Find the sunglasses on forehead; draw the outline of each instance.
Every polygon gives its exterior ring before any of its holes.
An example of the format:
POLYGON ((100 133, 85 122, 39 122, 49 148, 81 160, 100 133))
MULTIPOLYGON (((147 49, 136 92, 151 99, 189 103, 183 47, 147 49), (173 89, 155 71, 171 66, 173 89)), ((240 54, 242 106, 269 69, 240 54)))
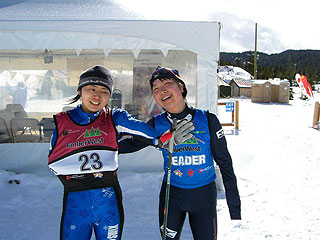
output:
POLYGON ((175 79, 179 81, 183 81, 182 80, 179 74, 178 70, 166 68, 157 67, 156 71, 152 74, 151 79, 149 81, 151 85, 152 85, 155 80, 160 79, 167 78, 171 78, 175 79))

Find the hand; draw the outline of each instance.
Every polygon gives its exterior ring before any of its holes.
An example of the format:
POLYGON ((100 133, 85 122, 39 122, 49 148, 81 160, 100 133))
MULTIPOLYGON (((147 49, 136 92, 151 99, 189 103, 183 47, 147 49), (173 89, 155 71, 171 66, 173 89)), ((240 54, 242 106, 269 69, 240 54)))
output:
POLYGON ((183 143, 185 141, 193 137, 193 135, 191 132, 195 129, 194 125, 192 121, 188 121, 184 119, 177 124, 177 125, 175 130, 171 130, 168 132, 163 134, 160 138, 157 146, 161 148, 168 149, 170 140, 173 136, 173 141, 174 145, 178 145, 183 143))
POLYGON ((174 133, 174 145, 178 145, 183 143, 185 141, 193 137, 193 134, 191 133, 195 128, 195 127, 192 121, 188 121, 184 119, 177 124, 176 129, 174 133))

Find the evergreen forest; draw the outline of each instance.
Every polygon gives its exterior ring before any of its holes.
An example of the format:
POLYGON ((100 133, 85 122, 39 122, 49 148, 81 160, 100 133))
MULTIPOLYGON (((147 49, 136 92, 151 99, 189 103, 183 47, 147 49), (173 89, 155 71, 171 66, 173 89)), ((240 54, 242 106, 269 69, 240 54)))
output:
MULTIPOLYGON (((315 84, 320 83, 320 50, 287 50, 281 53, 273 54, 268 54, 261 52, 257 52, 257 79, 264 79, 275 78, 288 79, 290 82, 295 79, 295 74, 298 73, 301 75, 305 75, 311 85, 315 84)), ((239 53, 234 53, 220 52, 220 66, 229 65, 241 67, 253 75, 254 75, 254 51, 249 51, 245 52, 239 53)))

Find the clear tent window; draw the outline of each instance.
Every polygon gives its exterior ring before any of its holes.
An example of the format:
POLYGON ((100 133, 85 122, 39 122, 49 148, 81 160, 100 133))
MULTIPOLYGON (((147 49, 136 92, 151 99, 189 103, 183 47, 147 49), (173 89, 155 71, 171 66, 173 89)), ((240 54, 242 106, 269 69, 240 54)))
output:
POLYGON ((197 54, 186 50, 169 50, 166 56, 159 50, 142 50, 135 54, 130 50, 112 50, 107 53, 100 49, 81 50, 52 49, 48 50, 0 50, 0 143, 29 142, 49 142, 53 127, 52 115, 71 108, 81 102, 69 106, 68 101, 76 95, 79 76, 84 70, 95 65, 104 65, 110 70, 115 78, 114 89, 108 106, 125 109, 135 118, 146 121, 162 111, 152 98, 148 81, 151 74, 155 69, 159 65, 178 69, 188 88, 187 100, 190 105, 197 106, 197 54))

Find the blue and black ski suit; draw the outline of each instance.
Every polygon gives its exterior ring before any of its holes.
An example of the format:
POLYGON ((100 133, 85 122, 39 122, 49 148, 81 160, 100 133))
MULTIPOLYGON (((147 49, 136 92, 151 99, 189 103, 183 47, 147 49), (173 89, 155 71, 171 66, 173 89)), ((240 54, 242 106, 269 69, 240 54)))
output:
MULTIPOLYGON (((172 171, 169 203, 167 229, 167 239, 174 240, 180 239, 183 225, 186 215, 188 212, 190 225, 194 239, 199 240, 208 240, 217 239, 217 218, 216 214, 217 192, 215 182, 216 176, 214 162, 219 166, 223 181, 228 206, 231 219, 241 219, 240 200, 237 186, 237 182, 232 165, 232 160, 228 150, 226 140, 220 123, 216 115, 203 110, 192 108, 187 106, 181 114, 171 114, 167 112, 163 113, 152 118, 148 123, 151 126, 156 129, 156 135, 161 135, 169 129, 170 129, 174 118, 180 120, 185 119, 193 121, 195 126, 193 133, 194 137, 175 147, 172 156, 172 171)), ((160 193, 159 206, 159 227, 162 228, 164 211, 165 191, 167 175, 168 155, 167 150, 162 150, 164 161, 164 178, 160 193)), ((120 142, 121 152, 133 152, 146 146, 145 143, 137 143, 129 139, 120 142)))
POLYGON ((80 105, 69 111, 60 113, 54 116, 56 127, 53 133, 51 141, 51 148, 49 154, 49 167, 57 176, 64 186, 64 190, 63 211, 61 220, 60 235, 60 239, 67 240, 90 240, 93 228, 97 240, 108 239, 121 239, 124 220, 124 214, 122 202, 122 195, 117 176, 118 164, 118 141, 121 134, 130 134, 137 139, 141 138, 153 144, 155 130, 148 125, 131 117, 126 111, 118 109, 103 109, 97 113, 91 114, 83 112, 80 105))

